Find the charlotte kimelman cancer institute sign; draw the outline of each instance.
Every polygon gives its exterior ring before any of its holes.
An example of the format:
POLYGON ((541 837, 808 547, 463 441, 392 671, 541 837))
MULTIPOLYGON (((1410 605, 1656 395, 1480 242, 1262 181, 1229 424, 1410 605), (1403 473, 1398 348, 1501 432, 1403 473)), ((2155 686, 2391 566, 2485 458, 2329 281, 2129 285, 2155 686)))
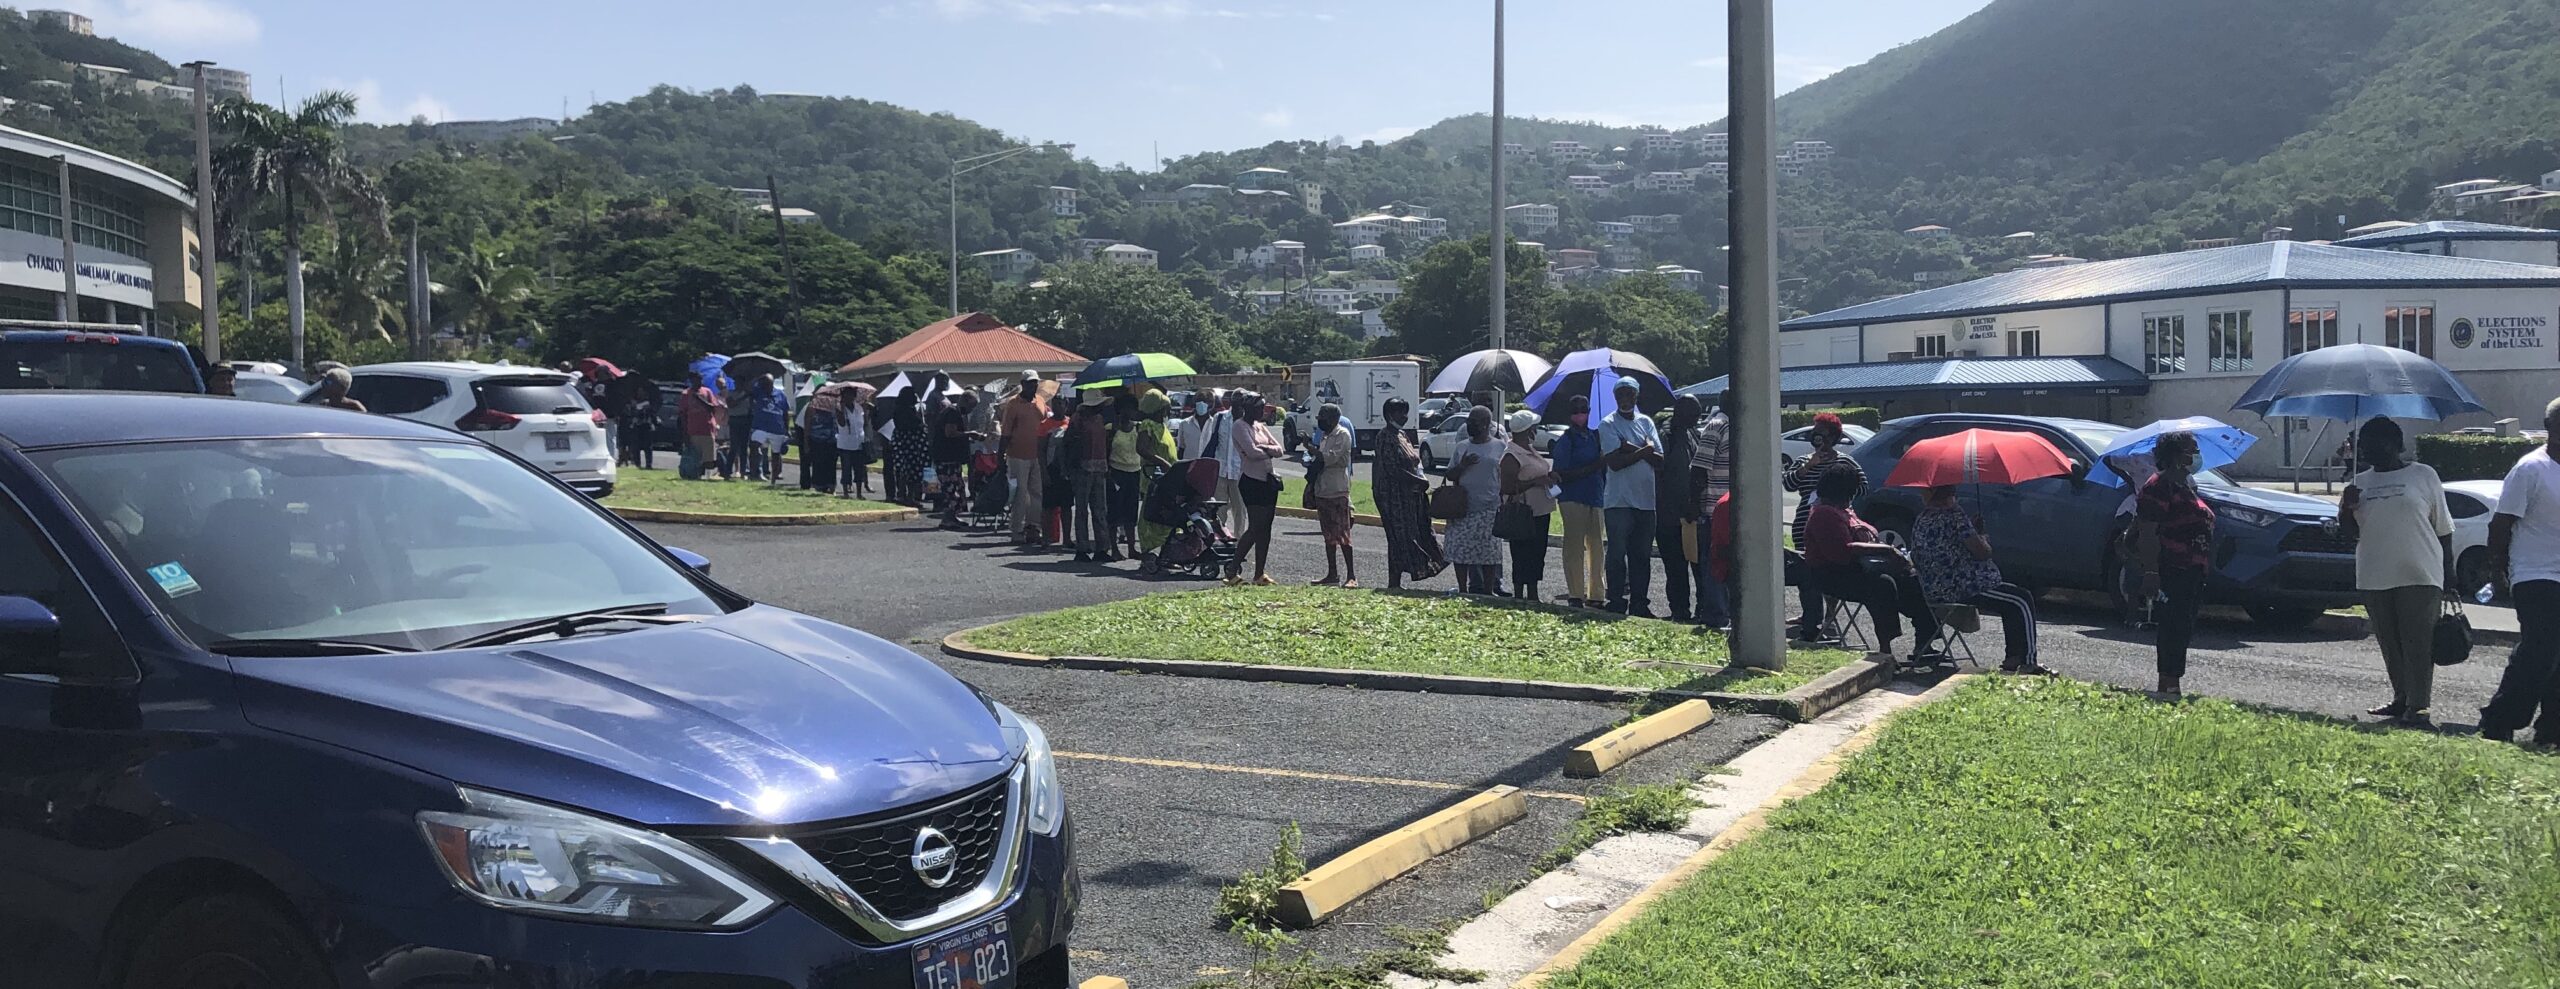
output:
POLYGON ((2449 327, 2448 340, 2455 348, 2489 350, 2537 349, 2547 348, 2553 317, 2538 316, 2497 316, 2473 318, 2457 318, 2449 327))

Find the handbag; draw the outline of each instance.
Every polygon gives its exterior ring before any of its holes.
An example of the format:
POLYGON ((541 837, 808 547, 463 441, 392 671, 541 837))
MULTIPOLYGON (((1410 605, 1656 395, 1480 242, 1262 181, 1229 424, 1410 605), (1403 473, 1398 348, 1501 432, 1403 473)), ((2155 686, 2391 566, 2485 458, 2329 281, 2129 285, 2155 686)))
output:
POLYGON ((1457 520, 1467 516, 1469 507, 1469 496, 1464 488, 1453 482, 1445 482, 1431 491, 1428 501, 1428 513, 1432 518, 1448 521, 1457 520))
POLYGON ((1523 501, 1514 500, 1503 503, 1496 512, 1493 529, 1496 537, 1508 542, 1537 541, 1543 542, 1548 532, 1543 517, 1532 514, 1528 505, 1523 501))
POLYGON ((2449 666, 2461 664, 2467 660, 2474 646, 2472 627, 2458 599, 2448 597, 2441 608, 2439 617, 2433 628, 2432 643, 2433 663, 2438 666, 2449 666))

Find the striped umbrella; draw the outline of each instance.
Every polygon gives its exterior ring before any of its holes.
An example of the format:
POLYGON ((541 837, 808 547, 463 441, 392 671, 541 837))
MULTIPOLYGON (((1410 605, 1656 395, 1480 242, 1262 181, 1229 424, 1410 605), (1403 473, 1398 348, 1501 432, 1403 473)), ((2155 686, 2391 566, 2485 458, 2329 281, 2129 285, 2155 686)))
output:
POLYGON ((1465 354, 1451 361, 1432 381, 1425 394, 1453 394, 1471 396, 1487 391, 1500 391, 1507 395, 1523 395, 1553 367, 1547 360, 1525 351, 1500 349, 1488 349, 1465 354))

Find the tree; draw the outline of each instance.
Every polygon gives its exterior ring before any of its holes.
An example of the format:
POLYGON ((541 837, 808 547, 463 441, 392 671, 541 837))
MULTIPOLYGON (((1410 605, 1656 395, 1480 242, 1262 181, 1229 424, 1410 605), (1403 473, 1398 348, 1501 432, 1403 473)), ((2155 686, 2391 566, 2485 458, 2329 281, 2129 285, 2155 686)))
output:
POLYGON ((1230 324, 1168 274, 1126 265, 1086 262, 1063 266, 1050 272, 1046 288, 1006 294, 1007 306, 998 316, 1062 347, 1096 358, 1135 352, 1165 352, 1181 357, 1203 372, 1233 371, 1253 362, 1237 342, 1230 324))
POLYGON ((1549 315, 1560 335, 1557 348, 1561 351, 1606 347, 1640 354, 1652 360, 1670 379, 1676 389, 1720 373, 1725 329, 1723 314, 1710 315, 1705 300, 1655 273, 1640 273, 1599 288, 1573 288, 1549 299, 1549 315))
POLYGON ((304 366, 306 307, 301 241, 303 199, 321 207, 318 216, 325 222, 335 214, 327 205, 333 200, 342 200, 352 213, 387 234, 385 202, 371 178, 348 159, 339 131, 356 116, 356 97, 341 91, 323 91, 304 100, 292 113, 242 99, 226 100, 215 113, 226 140, 216 158, 226 187, 242 191, 253 200, 280 197, 284 216, 286 289, 291 358, 295 366, 304 366))
POLYGON ((332 239, 327 254, 306 264, 308 280, 315 285, 322 313, 343 329, 361 339, 391 340, 390 325, 403 319, 400 312, 389 300, 405 297, 405 274, 386 242, 366 231, 349 230, 332 239))
MULTIPOLYGON (((539 278, 532 269, 512 262, 503 252, 487 242, 475 243, 458 258, 439 269, 435 291, 448 300, 447 307, 476 344, 491 339, 497 331, 517 322, 536 292, 539 278)), ((539 322, 529 327, 530 335, 539 335, 539 322)))
POLYGON ((1343 332, 1341 320, 1333 314, 1304 303, 1291 303, 1245 325, 1242 331, 1243 345, 1270 363, 1294 365, 1322 361, 1354 360, 1364 355, 1364 344, 1343 332))
MULTIPOLYGON (((1398 298, 1386 306, 1382 316, 1409 351, 1444 361, 1488 346, 1490 260, 1488 238, 1436 243, 1413 264, 1398 298)), ((1557 342, 1546 320, 1546 299, 1551 295, 1542 261, 1534 251, 1506 251, 1506 345, 1512 349, 1549 353, 1557 342)))

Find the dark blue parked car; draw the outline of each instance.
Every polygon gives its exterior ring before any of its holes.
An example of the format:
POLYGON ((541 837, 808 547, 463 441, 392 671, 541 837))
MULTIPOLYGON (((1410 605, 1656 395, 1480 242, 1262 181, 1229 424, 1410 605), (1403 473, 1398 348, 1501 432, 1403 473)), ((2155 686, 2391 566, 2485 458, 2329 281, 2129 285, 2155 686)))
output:
MULTIPOLYGON (((1919 489, 1880 487, 1909 448, 1920 440, 1980 428, 2032 432, 2050 441, 2078 465, 2075 476, 1961 492, 1969 508, 1977 502, 2003 574, 2024 587, 2102 589, 2124 604, 2131 567, 2118 553, 2119 509, 2132 490, 2084 479, 2097 453, 2128 428, 2089 420, 1949 412, 1893 420, 1852 454, 1874 486, 1863 497, 1858 511, 1883 530, 1907 535, 1921 502, 1919 489)), ((2199 489, 2217 513, 2215 569, 2206 587, 2207 601, 2243 605, 2258 622, 2278 627, 2303 627, 2327 609, 2362 601, 2355 588, 2353 545, 2326 525, 2337 513, 2332 503, 2299 495, 2247 488, 2209 471, 2198 475, 2199 489)))
POLYGON ((1070 827, 1048 742, 1039 728, 910 652, 864 633, 745 599, 711 581, 699 556, 663 549, 539 471, 464 435, 387 417, 202 397, 0 392, 0 965, 0 985, 131 989, 482 986, 570 987, 1062 986, 1078 890, 1070 827))
POLYGON ((132 333, 133 328, 113 325, 0 323, 0 390, 54 390, 77 389, 182 393, 202 393, 205 389, 194 355, 182 343, 132 333))

